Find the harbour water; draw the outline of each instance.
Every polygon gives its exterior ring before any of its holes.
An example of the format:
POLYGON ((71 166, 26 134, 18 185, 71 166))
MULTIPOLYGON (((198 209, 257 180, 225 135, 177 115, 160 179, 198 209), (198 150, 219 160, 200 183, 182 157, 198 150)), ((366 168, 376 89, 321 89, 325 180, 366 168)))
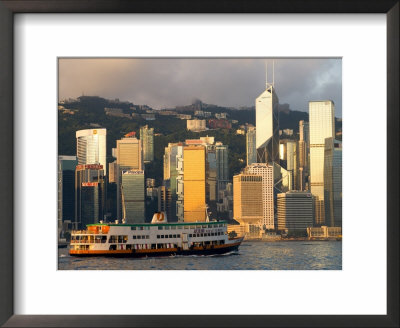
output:
POLYGON ((279 241, 277 242, 243 242, 238 252, 223 255, 207 256, 181 256, 138 258, 126 258, 94 257, 82 258, 69 256, 67 248, 59 248, 58 269, 63 270, 342 270, 342 241, 279 241))

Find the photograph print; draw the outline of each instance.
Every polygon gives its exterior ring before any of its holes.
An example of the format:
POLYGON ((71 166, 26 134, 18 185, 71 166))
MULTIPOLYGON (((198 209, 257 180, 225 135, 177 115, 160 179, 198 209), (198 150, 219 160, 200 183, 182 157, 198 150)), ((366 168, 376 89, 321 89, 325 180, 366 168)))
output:
POLYGON ((69 58, 58 58, 58 238, 58 270, 342 270, 342 58, 69 58))

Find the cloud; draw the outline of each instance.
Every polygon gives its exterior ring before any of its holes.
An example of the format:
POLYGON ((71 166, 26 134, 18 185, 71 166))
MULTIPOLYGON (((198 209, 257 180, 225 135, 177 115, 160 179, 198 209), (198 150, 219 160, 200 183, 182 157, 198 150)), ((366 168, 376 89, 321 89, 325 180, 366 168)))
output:
MULTIPOLYGON (((272 80, 272 59, 262 59, 220 58, 176 59, 154 58, 130 59, 126 58, 92 59, 69 59, 59 60, 59 98, 76 97, 82 95, 96 95, 108 98, 117 98, 131 101, 136 104, 146 104, 155 108, 171 107, 188 104, 195 98, 201 99, 203 102, 232 107, 253 106, 255 99, 265 88, 265 64, 269 63, 269 79, 272 80)), ((275 59, 275 89, 281 103, 288 103, 292 109, 297 110, 308 111, 308 100, 332 99, 335 103, 337 116, 341 116, 341 59, 275 59)))

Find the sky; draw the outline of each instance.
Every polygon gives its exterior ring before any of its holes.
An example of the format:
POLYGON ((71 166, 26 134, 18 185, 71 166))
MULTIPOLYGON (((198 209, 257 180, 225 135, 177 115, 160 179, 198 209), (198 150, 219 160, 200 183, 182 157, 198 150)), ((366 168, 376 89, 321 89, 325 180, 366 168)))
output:
POLYGON ((266 76, 268 76, 268 82, 274 82, 275 90, 281 104, 288 103, 291 110, 308 111, 308 102, 315 100, 333 100, 335 104, 335 117, 342 117, 342 59, 282 59, 248 58, 121 58, 60 58, 59 63, 59 99, 74 98, 84 95, 91 96, 98 96, 109 99, 118 98, 122 101, 129 101, 138 105, 148 105, 153 108, 159 109, 191 104, 194 99, 199 99, 205 103, 229 107, 245 107, 254 106, 256 98, 265 90, 266 76))

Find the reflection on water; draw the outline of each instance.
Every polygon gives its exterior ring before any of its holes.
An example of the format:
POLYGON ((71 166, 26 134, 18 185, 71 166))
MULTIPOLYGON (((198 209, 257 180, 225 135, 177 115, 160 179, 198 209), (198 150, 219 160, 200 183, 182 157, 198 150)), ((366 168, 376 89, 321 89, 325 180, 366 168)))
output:
POLYGON ((334 241, 319 241, 306 243, 303 241, 283 241, 281 242, 246 242, 241 245, 238 252, 223 255, 205 256, 175 256, 151 258, 112 258, 106 257, 78 258, 69 256, 67 248, 59 249, 59 269, 74 270, 183 270, 322 270, 342 270, 342 242, 334 241))

